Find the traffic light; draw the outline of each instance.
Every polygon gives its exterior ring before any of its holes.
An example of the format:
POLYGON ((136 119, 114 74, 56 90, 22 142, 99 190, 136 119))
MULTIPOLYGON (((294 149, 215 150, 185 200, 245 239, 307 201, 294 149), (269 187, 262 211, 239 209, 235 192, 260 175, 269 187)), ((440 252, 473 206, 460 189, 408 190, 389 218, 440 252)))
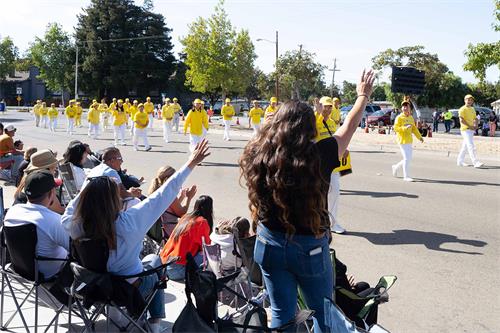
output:
POLYGON ((393 66, 392 70, 391 91, 395 93, 413 94, 416 95, 424 93, 425 81, 425 72, 412 67, 400 66, 393 66))

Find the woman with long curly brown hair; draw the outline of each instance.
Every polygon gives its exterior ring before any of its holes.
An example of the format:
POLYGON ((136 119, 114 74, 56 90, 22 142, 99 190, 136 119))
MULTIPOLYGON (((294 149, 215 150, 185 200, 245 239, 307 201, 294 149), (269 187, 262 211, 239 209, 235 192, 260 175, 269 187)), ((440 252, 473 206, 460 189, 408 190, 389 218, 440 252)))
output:
POLYGON ((372 91, 374 76, 372 71, 363 72, 357 90, 358 96, 354 105, 341 128, 331 137, 315 143, 316 131, 315 116, 311 107, 304 103, 293 101, 283 104, 257 135, 248 143, 240 160, 242 175, 246 182, 253 221, 257 226, 257 239, 254 252, 254 258, 261 268, 266 286, 270 296, 272 313, 271 327, 275 328, 288 323, 294 318, 297 299, 297 287, 301 288, 307 305, 314 311, 320 327, 324 330, 324 297, 333 297, 333 272, 329 253, 330 225, 327 207, 327 197, 331 172, 340 165, 339 156, 343 155, 361 119, 364 110, 372 91))

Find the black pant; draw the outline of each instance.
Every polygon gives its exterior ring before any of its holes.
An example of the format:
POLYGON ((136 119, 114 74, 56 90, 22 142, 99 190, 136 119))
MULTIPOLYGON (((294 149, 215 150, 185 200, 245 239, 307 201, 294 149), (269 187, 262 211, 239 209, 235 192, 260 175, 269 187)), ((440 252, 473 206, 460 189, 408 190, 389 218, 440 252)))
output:
POLYGON ((434 120, 433 123, 433 132, 438 132, 438 122, 439 124, 438 120, 434 120))
POLYGON ((453 121, 449 120, 446 120, 444 121, 445 125, 445 129, 446 133, 449 133, 451 130, 451 122, 453 121))

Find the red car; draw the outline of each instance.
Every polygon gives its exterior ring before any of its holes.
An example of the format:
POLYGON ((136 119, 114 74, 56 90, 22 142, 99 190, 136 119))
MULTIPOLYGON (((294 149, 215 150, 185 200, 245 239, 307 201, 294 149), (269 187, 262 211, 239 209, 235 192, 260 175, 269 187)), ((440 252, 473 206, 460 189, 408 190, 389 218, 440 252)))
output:
POLYGON ((394 110, 390 109, 384 109, 372 113, 372 114, 367 116, 367 122, 368 126, 389 126, 391 123, 390 118, 391 112, 394 110))

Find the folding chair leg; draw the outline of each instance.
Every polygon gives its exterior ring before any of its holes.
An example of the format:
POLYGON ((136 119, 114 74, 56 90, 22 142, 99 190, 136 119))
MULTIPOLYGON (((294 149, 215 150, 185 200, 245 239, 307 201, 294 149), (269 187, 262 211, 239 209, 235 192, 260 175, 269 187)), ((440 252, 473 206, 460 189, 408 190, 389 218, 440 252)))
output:
POLYGON ((5 283, 5 274, 2 273, 1 275, 2 280, 1 284, 0 309, 0 329, 4 329, 3 321, 4 305, 4 301, 5 283))
POLYGON ((38 286, 35 286, 35 319, 34 317, 35 324, 35 328, 34 332, 37 333, 38 331, 38 286))
POLYGON ((6 280, 6 281, 10 291, 16 307, 16 310, 9 319, 2 327, 2 329, 6 329, 12 320, 18 312, 20 316, 24 326, 27 332, 30 333, 27 323, 21 310, 21 307, 30 295, 32 291, 33 290, 30 290, 21 304, 18 302, 11 284, 9 279, 6 280))

